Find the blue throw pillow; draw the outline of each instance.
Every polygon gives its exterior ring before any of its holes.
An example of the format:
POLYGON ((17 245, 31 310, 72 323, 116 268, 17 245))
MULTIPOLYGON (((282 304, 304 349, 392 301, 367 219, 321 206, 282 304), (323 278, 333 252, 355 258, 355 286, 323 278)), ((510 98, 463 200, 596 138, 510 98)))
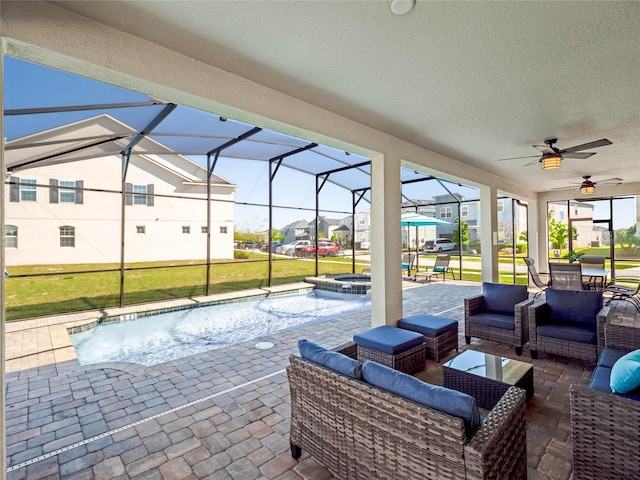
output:
POLYGON ((329 369, 343 374, 358 380, 362 379, 362 364, 358 361, 351 358, 341 353, 332 350, 328 350, 314 343, 303 339, 298 342, 298 346, 301 357, 306 360, 316 363, 329 369))
POLYGON ((434 266, 432 271, 435 273, 440 273, 445 272, 445 267, 438 266, 434 266))
POLYGON ((372 361, 365 361, 362 368, 363 379, 370 384, 420 404, 462 419, 464 423, 468 436, 480 425, 481 421, 476 399, 470 395, 447 388, 426 383, 417 378, 372 361))
POLYGON ((640 350, 635 350, 623 356, 615 362, 611 370, 610 385, 612 391, 618 393, 626 393, 640 387, 640 350))
POLYGON ((516 304, 528 299, 528 293, 526 285, 499 284, 495 283, 483 282, 483 302, 485 311, 491 311, 508 315, 515 315, 515 306, 516 304))

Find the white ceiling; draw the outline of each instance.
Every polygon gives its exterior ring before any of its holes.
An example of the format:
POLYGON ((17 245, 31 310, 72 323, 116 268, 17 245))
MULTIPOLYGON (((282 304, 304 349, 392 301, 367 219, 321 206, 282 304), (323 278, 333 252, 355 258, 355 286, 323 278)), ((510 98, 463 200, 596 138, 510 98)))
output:
POLYGON ((640 2, 437 2, 418 0, 414 10, 403 16, 392 15, 389 1, 121 1, 57 1, 56 5, 283 92, 434 151, 478 167, 536 191, 545 191, 579 181, 582 175, 592 175, 594 180, 620 176, 627 183, 640 181, 640 2), (614 144, 592 150, 598 153, 587 160, 565 159, 560 169, 543 171, 538 164, 523 167, 530 159, 496 162, 501 158, 537 155, 533 146, 550 137, 558 138, 557 147, 564 148, 608 137, 614 144))

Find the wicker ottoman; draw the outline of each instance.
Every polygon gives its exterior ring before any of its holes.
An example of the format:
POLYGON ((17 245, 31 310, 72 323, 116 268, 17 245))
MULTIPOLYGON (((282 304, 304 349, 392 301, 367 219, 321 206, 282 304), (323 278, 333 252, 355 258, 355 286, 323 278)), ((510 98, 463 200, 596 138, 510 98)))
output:
POLYGON ((426 347, 426 357, 433 360, 438 361, 448 353, 454 349, 458 352, 458 322, 453 319, 429 315, 414 315, 398 321, 397 326, 400 328, 420 333, 424 336, 426 347))
POLYGON ((374 361, 403 372, 408 373, 424 370, 426 362, 424 336, 419 333, 390 326, 380 326, 354 335, 353 339, 357 346, 357 359, 361 361, 369 360, 374 361))

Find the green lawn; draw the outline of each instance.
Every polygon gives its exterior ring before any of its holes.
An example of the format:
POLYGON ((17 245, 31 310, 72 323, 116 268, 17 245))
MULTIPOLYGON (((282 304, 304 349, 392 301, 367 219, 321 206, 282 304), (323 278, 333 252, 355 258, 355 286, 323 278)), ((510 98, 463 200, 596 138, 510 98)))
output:
MULTIPOLYGON (((11 320, 117 306, 119 305, 119 271, 117 264, 85 264, 81 265, 50 265, 15 267, 10 269, 11 276, 5 279, 5 303, 7 320, 11 320), (99 269, 114 271, 94 272, 99 269)), ((206 294, 206 266, 188 262, 156 262, 128 264, 124 279, 125 304, 136 304, 202 295, 206 294)), ((212 293, 263 287, 268 285, 268 264, 266 255, 254 253, 247 259, 212 264, 210 273, 212 293)), ((273 261, 272 277, 274 285, 296 282, 315 274, 315 261, 291 258, 279 259, 273 261)), ((336 258, 320 260, 319 274, 347 273, 351 271, 351 259, 336 258)), ((357 265, 358 272, 363 265, 357 265)))

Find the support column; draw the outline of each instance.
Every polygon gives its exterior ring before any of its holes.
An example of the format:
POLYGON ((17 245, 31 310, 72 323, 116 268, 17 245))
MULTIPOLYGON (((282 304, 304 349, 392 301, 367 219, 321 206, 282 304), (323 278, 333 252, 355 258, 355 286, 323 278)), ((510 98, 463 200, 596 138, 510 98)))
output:
MULTIPOLYGON (((4 240, 1 246, 0 265, 3 272, 0 277, 0 299, 2 299, 2 305, 0 308, 0 480, 6 479, 6 438, 5 411, 6 407, 5 398, 5 362, 6 358, 5 337, 5 283, 4 273, 5 265, 5 251, 4 240)), ((0 172, 1 176, 0 199, 0 224, 3 228, 5 224, 5 207, 4 203, 5 193, 5 180, 4 141, 5 136, 4 131, 3 116, 0 116, 0 172)), ((4 111, 3 104, 3 68, 4 62, 0 60, 0 111, 4 111)), ((4 41, 0 35, 0 54, 4 56, 5 50, 4 41)))
POLYGON ((497 245, 498 233, 497 208, 497 189, 492 186, 482 186, 480 189, 480 207, 481 229, 481 257, 482 281, 498 282, 499 278, 498 261, 498 249, 497 245))
POLYGON ((400 214, 401 185, 400 180, 400 158, 388 155, 377 155, 371 158, 371 182, 372 190, 371 225, 372 308, 372 326, 393 325, 401 318, 403 310, 402 306, 401 237, 400 214))

